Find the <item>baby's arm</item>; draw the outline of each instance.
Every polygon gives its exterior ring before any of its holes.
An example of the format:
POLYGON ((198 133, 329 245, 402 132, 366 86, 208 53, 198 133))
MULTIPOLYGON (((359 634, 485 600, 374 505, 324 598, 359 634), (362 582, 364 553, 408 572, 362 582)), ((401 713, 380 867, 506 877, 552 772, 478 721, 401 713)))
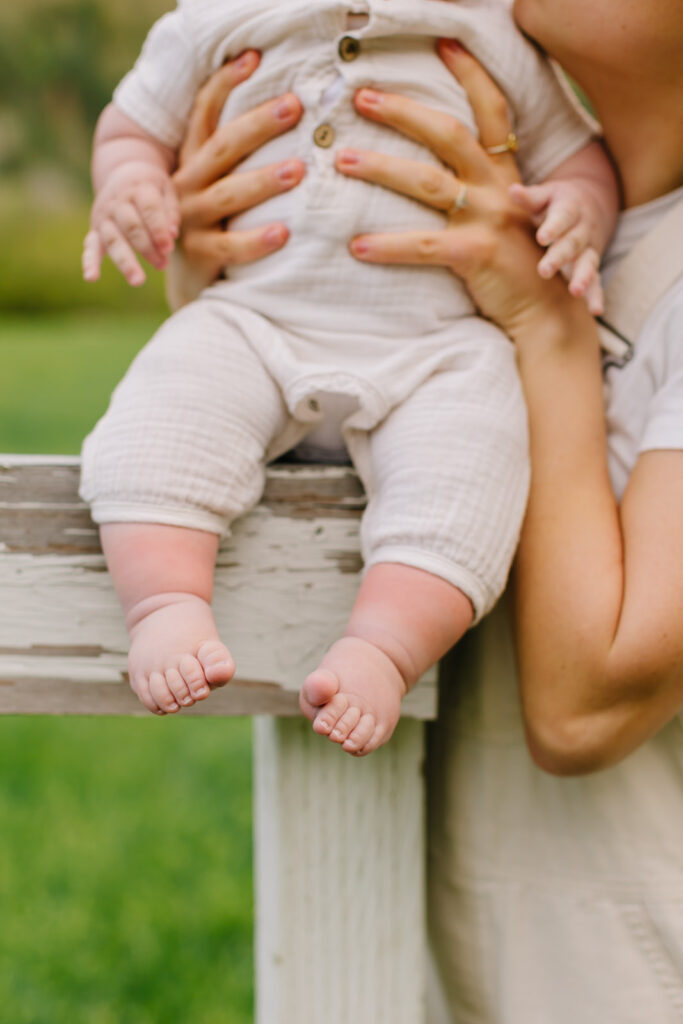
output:
POLYGON ((114 105, 110 103, 101 115, 96 129, 92 161, 92 174, 95 196, 91 217, 91 229, 84 242, 83 261, 83 275, 86 281, 98 280, 103 256, 107 253, 131 285, 141 285, 145 279, 145 274, 136 256, 135 250, 158 269, 164 269, 178 233, 179 217, 177 200, 171 183, 170 174, 175 164, 175 152, 150 136, 114 105))
POLYGON ((577 296, 585 296, 592 314, 597 315, 603 312, 603 298, 599 280, 598 268, 602 254, 614 230, 619 207, 619 191, 616 176, 601 142, 593 141, 564 162, 541 184, 533 186, 513 185, 511 191, 515 200, 538 220, 537 241, 548 249, 537 267, 541 276, 550 278, 560 269, 568 276, 570 293, 577 296))

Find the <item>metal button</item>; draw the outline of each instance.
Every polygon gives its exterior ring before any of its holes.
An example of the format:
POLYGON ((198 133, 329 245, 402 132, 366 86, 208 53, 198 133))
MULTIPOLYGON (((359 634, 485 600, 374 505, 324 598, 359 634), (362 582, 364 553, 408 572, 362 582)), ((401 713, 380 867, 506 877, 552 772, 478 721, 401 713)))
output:
POLYGON ((349 62, 355 60, 358 56, 360 52, 360 43, 357 38, 350 36, 343 36, 338 45, 338 51, 340 58, 344 61, 349 62))
POLYGON ((316 145, 322 148, 328 148, 333 144, 335 136, 334 130, 330 124, 324 123, 317 126, 313 133, 313 139, 316 145))

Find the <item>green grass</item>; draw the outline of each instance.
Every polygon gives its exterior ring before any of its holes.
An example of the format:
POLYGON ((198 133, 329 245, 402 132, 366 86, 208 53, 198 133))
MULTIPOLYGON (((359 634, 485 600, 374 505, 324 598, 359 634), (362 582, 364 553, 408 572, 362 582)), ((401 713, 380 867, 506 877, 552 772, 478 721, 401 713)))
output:
POLYGON ((250 723, 245 720, 121 720, 5 718, 0 721, 0 1017, 7 1024, 244 1024, 252 1020, 250 789, 250 723))
POLYGON ((95 310, 69 314, 55 313, 29 317, 16 314, 0 314, 0 451, 55 453, 77 453, 85 435, 105 409, 112 389, 137 351, 161 322, 162 315, 152 313, 126 313, 95 310))
MULTIPOLYGON (((248 1024, 252 1019, 251 773, 250 722, 238 719, 96 719, 0 718, 0 1023, 5 1024, 248 1024)), ((110 392, 132 358, 161 319, 155 313, 86 312, 25 317, 0 313, 0 451, 77 453, 83 437, 106 406, 110 392)))

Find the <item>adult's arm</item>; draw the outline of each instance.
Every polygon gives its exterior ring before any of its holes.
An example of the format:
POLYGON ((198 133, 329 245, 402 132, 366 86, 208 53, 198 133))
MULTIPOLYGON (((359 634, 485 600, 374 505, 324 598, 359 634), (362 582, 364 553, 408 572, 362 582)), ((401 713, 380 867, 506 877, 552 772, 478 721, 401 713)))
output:
POLYGON ((364 261, 446 265, 463 278, 482 314, 498 323, 514 340, 529 413, 532 473, 530 498, 515 569, 515 586, 520 687, 530 751, 540 767, 557 774, 579 774, 612 765, 660 730, 683 707, 683 450, 649 451, 639 456, 620 506, 613 496, 608 475, 598 333, 583 303, 572 298, 561 280, 541 281, 536 270, 539 253, 529 230, 509 199, 509 185, 516 177, 510 154, 491 157, 482 149, 508 137, 507 107, 492 81, 464 50, 441 46, 442 57, 467 90, 479 124, 481 146, 454 121, 398 96, 358 94, 359 112, 422 141, 443 159, 443 171, 369 153, 340 154, 339 170, 392 188, 446 211, 465 184, 470 205, 449 217, 442 232, 363 236, 351 242, 351 251, 364 261))
POLYGON ((275 98, 217 128, 221 110, 231 90, 256 71, 261 57, 256 51, 247 51, 237 59, 226 64, 210 78, 198 93, 173 179, 179 202, 181 223, 179 240, 167 273, 167 298, 172 308, 177 308, 194 299, 202 289, 217 279, 226 266, 254 261, 280 248, 287 242, 288 232, 284 224, 278 222, 245 231, 225 230, 229 218, 297 185, 304 176, 306 166, 299 160, 293 159, 242 172, 235 170, 239 162, 270 139, 294 126, 301 116, 302 108, 296 96, 290 93, 275 98))

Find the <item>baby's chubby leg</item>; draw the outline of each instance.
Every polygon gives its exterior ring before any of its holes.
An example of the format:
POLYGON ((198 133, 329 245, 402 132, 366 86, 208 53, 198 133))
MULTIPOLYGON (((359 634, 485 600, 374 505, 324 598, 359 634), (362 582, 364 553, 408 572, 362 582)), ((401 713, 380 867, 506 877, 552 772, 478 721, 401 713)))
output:
POLYGON ((156 714, 172 713, 208 697, 211 688, 226 684, 235 672, 232 657, 219 638, 210 605, 213 587, 213 571, 218 545, 218 535, 197 529, 144 523, 109 523, 101 527, 102 548, 124 613, 131 644, 128 662, 131 687, 145 706, 156 714))
POLYGON ((314 730, 341 745, 344 750, 355 755, 369 754, 389 739, 399 719, 401 699, 426 670, 437 661, 454 645, 472 622, 473 610, 469 599, 452 584, 421 569, 394 563, 381 563, 371 567, 364 578, 343 637, 332 645, 316 670, 307 677, 300 694, 300 705, 304 714, 312 721, 314 730))

